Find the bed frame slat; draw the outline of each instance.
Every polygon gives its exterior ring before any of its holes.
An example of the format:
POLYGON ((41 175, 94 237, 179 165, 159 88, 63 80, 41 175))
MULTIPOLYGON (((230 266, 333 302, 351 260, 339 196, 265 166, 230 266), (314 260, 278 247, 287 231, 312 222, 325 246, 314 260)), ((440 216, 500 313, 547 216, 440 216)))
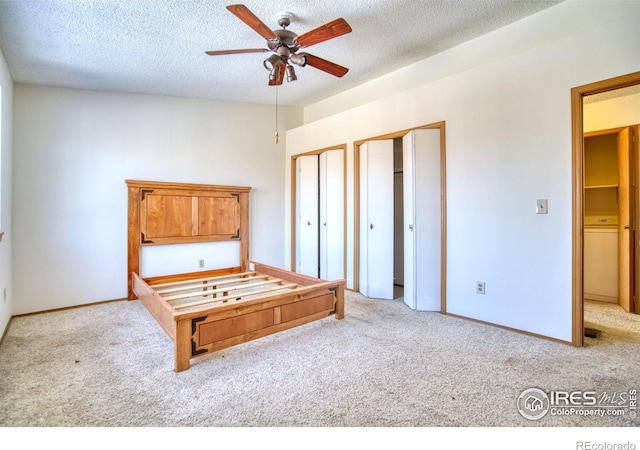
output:
POLYGON ((185 280, 154 284, 150 285, 157 291, 162 287, 174 286, 187 283, 191 283, 208 281, 212 281, 226 279, 235 277, 250 276, 257 274, 255 271, 247 271, 249 272, 236 273, 227 275, 223 275, 212 277, 208 277, 185 280))
POLYGON ((290 283, 268 288, 256 290, 242 294, 229 295, 200 301, 182 304, 173 306, 174 309, 178 310, 190 307, 197 306, 210 303, 219 302, 231 299, 241 299, 242 297, 249 296, 282 290, 291 289, 295 289, 298 285, 294 283, 290 283))
POLYGON ((230 278, 229 280, 218 281, 208 284, 207 280, 195 283, 188 282, 184 282, 184 286, 165 288, 167 289, 160 289, 156 290, 161 296, 166 294, 195 290, 207 290, 208 287, 215 288, 219 286, 236 283, 245 283, 251 281, 269 278, 269 275, 255 275, 253 276, 237 279, 230 278))
POLYGON ((269 280, 252 283, 242 284, 235 286, 229 286, 221 288, 211 289, 206 289, 196 292, 163 297, 161 292, 159 293, 166 302, 178 300, 196 297, 208 296, 222 292, 229 292, 244 289, 249 289, 263 285, 281 283, 279 284, 284 284, 283 280, 274 278, 269 280))

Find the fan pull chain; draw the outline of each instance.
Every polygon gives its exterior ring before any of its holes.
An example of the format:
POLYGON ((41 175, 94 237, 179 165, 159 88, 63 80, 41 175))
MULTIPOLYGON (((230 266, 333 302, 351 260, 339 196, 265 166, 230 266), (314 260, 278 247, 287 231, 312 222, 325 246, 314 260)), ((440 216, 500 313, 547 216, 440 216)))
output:
POLYGON ((275 144, 278 144, 279 140, 278 129, 278 87, 276 84, 275 89, 276 94, 275 113, 275 144))

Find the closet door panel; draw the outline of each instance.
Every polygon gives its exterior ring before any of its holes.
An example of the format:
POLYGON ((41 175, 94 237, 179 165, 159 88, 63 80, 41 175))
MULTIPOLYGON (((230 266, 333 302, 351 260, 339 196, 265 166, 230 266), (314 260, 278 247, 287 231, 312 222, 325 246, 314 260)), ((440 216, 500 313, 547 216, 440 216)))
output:
POLYGON ((411 131, 403 139, 404 207, 405 236, 404 263, 405 275, 404 302, 413 309, 424 311, 439 311, 441 307, 441 203, 440 133, 438 129, 422 129, 411 131))
POLYGON ((404 303, 408 305, 411 309, 416 309, 416 281, 415 276, 416 266, 415 235, 415 197, 414 193, 415 185, 415 166, 414 157, 415 153, 414 134, 411 132, 403 137, 403 211, 404 223, 403 227, 404 247, 404 303))
POLYGON ((377 140, 364 143, 360 148, 360 202, 361 206, 360 217, 360 290, 365 296, 374 298, 393 299, 393 246, 394 242, 393 197, 394 176, 393 171, 393 140, 377 140))
POLYGON ((415 273, 416 289, 416 309, 423 311, 441 311, 441 259, 442 247, 441 180, 440 129, 423 129, 414 131, 415 147, 415 237, 416 269, 415 273))
POLYGON ((320 245, 319 249, 320 255, 320 278, 327 280, 334 280, 344 278, 344 183, 343 150, 330 150, 319 155, 320 221, 320 245))
POLYGON ((296 160, 297 170, 296 185, 296 204, 297 217, 296 230, 297 234, 296 239, 296 272, 315 277, 319 276, 319 202, 318 155, 300 156, 296 160))
POLYGON ((633 274, 632 269, 633 267, 630 256, 634 253, 634 246, 631 236, 631 197, 630 182, 631 178, 630 167, 631 129, 627 127, 617 134, 618 191, 617 196, 619 213, 618 269, 619 273, 618 278, 618 284, 619 304, 628 312, 632 311, 633 274))

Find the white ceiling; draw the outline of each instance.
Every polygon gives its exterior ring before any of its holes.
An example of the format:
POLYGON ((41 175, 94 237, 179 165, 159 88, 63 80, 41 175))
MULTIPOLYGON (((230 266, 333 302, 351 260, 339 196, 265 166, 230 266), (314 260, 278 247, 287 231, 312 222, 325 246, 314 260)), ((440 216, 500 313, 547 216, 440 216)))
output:
MULTIPOLYGON (((210 0, 1 0, 0 5, 0 45, 14 82, 85 89, 204 98, 255 103, 274 103, 275 88, 268 86, 268 73, 262 63, 269 53, 208 56, 204 51, 247 48, 266 48, 265 40, 225 8, 234 1, 210 0)), ((284 83, 277 92, 280 104, 306 106, 413 63, 557 4, 562 0, 282 0, 276 1, 244 0, 244 4, 270 28, 277 29, 277 14, 285 11, 294 14, 288 29, 299 35, 340 17, 345 19, 353 29, 351 33, 308 47, 305 51, 351 69, 344 77, 338 78, 309 66, 296 68, 298 81, 284 83)))

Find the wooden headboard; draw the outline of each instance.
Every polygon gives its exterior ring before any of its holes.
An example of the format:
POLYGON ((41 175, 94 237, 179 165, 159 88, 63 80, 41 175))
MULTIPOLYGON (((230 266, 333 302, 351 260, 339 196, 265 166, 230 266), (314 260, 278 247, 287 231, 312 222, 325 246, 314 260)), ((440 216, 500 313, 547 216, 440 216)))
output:
POLYGON ((240 263, 242 268, 248 259, 248 235, 249 187, 229 186, 126 180, 128 188, 128 299, 136 298, 132 290, 131 277, 132 272, 140 275, 140 250, 143 246, 236 240, 240 242, 240 263))

